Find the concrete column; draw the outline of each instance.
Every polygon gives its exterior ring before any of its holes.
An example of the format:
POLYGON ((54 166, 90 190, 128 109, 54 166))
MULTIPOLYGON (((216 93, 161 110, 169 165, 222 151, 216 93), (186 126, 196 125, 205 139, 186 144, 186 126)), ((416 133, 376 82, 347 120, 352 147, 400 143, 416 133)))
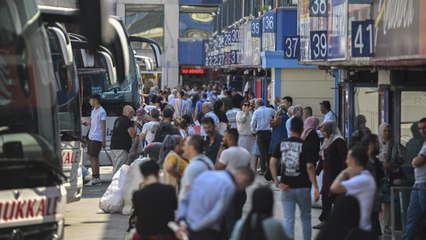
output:
POLYGON ((166 85, 169 87, 174 87, 178 85, 179 81, 179 74, 178 51, 179 25, 179 7, 178 0, 166 0, 164 7, 164 50, 162 72, 162 86, 166 85))

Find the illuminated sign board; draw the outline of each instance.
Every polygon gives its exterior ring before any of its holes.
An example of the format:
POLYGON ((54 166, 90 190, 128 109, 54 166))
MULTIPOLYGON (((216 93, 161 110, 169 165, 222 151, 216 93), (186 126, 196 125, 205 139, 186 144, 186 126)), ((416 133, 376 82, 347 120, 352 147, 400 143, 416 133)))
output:
POLYGON ((184 75, 191 75, 189 74, 197 75, 201 75, 205 74, 205 68, 194 68, 184 67, 182 68, 181 69, 181 74, 184 75))

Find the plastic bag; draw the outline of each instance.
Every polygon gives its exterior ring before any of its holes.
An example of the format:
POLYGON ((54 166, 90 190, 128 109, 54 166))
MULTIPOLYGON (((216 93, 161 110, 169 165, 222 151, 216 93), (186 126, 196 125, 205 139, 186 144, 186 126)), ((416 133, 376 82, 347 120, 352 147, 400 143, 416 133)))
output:
POLYGON ((124 204, 122 189, 123 189, 125 182, 127 173, 130 167, 124 164, 114 175, 111 183, 104 194, 101 198, 99 202, 99 208, 106 213, 114 213, 121 212, 123 208, 124 204))
POLYGON ((138 190, 140 185, 143 181, 143 178, 141 173, 140 172, 140 164, 144 162, 145 161, 149 160, 149 158, 138 158, 130 165, 129 170, 127 173, 127 175, 123 190, 123 192, 124 206, 122 210, 122 214, 126 215, 130 215, 133 204, 132 203, 133 193, 138 190))

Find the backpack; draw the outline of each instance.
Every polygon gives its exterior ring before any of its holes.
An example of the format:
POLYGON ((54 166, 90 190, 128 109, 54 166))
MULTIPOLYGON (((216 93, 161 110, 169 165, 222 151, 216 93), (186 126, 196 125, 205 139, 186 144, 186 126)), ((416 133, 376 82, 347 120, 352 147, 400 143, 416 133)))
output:
POLYGON ((160 123, 155 135, 153 142, 163 142, 165 137, 168 135, 180 135, 180 133, 178 129, 176 127, 169 123, 165 123, 163 122, 161 123, 160 123))

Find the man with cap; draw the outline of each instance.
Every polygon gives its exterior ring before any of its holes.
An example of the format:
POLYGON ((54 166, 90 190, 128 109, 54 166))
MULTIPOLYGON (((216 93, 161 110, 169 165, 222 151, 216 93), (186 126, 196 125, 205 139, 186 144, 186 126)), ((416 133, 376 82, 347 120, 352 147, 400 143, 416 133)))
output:
POLYGON ((106 143, 106 119, 107 115, 105 110, 100 104, 100 95, 96 94, 92 94, 89 98, 89 102, 92 109, 90 118, 90 122, 82 122, 83 125, 86 126, 90 125, 90 128, 88 136, 88 142, 87 153, 89 157, 90 163, 92 170, 92 180, 85 185, 101 185, 99 170, 99 154, 102 147, 105 147, 106 143))

